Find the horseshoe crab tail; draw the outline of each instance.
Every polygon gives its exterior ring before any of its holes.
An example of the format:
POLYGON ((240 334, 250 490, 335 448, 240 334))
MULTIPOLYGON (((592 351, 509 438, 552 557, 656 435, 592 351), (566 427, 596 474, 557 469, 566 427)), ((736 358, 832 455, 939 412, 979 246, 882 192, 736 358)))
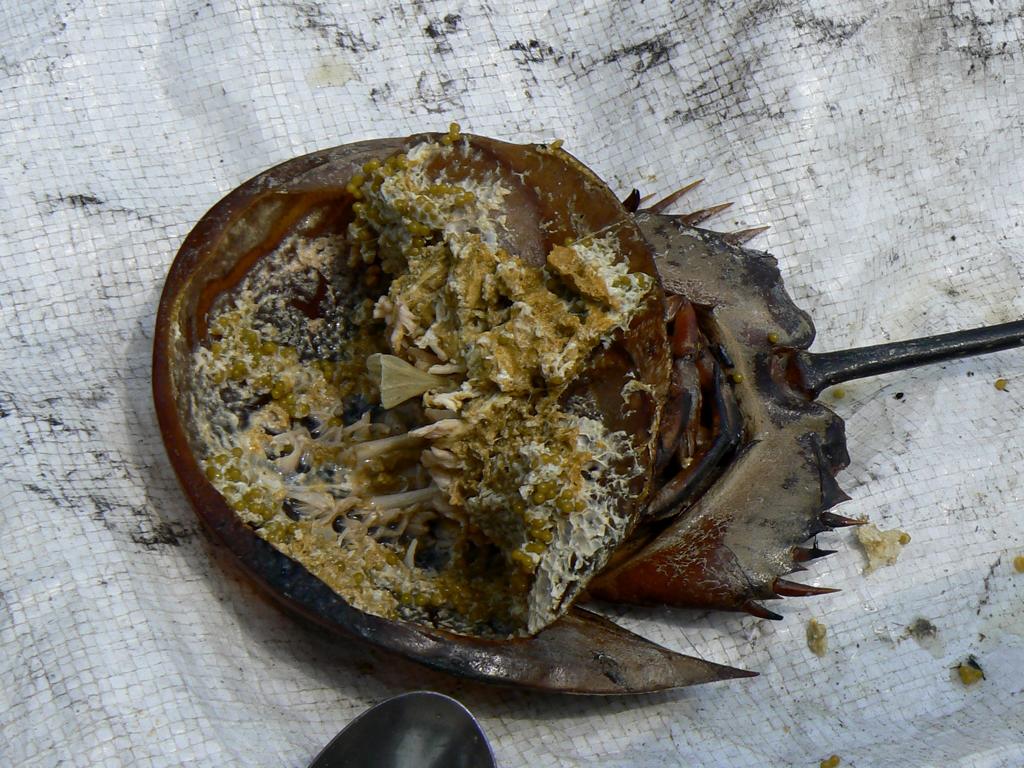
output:
POLYGON ((847 381, 947 360, 999 351, 1024 346, 1024 319, 991 326, 892 343, 824 353, 813 353, 803 350, 792 352, 790 370, 791 383, 815 399, 825 387, 847 381))

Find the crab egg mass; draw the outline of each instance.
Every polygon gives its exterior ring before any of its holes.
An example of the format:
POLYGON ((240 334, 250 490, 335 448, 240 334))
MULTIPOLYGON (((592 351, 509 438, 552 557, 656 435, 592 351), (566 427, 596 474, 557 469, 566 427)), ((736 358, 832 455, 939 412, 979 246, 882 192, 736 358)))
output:
POLYGON ((359 609, 389 619, 401 619, 477 636, 508 637, 535 633, 561 615, 630 529, 629 484, 646 471, 645 447, 624 430, 611 431, 581 382, 595 359, 655 298, 656 280, 631 268, 614 231, 579 231, 527 258, 510 235, 510 179, 481 162, 480 149, 454 132, 418 142, 404 152, 367 163, 347 182, 352 210, 344 233, 286 238, 210 311, 208 341, 193 353, 193 375, 199 380, 187 409, 207 477, 241 520, 359 609), (305 313, 296 295, 317 308, 305 313))

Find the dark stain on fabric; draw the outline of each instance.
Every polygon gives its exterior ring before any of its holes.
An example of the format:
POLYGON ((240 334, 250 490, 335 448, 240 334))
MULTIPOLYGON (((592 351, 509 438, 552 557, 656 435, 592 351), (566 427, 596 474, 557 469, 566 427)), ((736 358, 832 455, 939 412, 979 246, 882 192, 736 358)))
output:
POLYGON ((115 509, 115 505, 109 501, 96 494, 90 494, 88 498, 93 508, 93 512, 90 516, 94 521, 106 523, 107 518, 115 509))
POLYGON ((149 551, 159 550, 165 547, 179 547, 188 539, 192 537, 195 532, 180 524, 166 521, 160 521, 148 529, 140 529, 130 534, 131 540, 149 551))
POLYGON ((743 9, 734 26, 737 31, 762 29, 776 16, 790 11, 788 0, 756 0, 755 2, 739 6, 743 9))
POLYGON ((86 194, 72 194, 70 195, 57 197, 59 201, 76 208, 87 208, 91 206, 98 206, 103 205, 104 201, 97 196, 86 194))
POLYGON ((907 635, 914 638, 920 642, 927 642, 936 639, 938 635, 938 629, 932 622, 925 618, 919 616, 912 624, 907 627, 907 635))
POLYGON ((298 15, 301 28, 309 29, 315 31, 327 42, 335 47, 355 53, 374 51, 381 47, 378 42, 368 39, 360 32, 347 26, 334 17, 322 3, 316 2, 299 2, 292 6, 298 15))
POLYGON ((213 6, 212 2, 206 2, 205 4, 192 10, 191 15, 193 21, 198 20, 200 16, 208 14, 212 15, 213 10, 213 6))
POLYGON ((979 600, 976 610, 976 615, 980 615, 982 610, 989 602, 991 598, 991 581, 998 568, 1002 562, 1001 554, 991 565, 987 574, 983 579, 982 588, 982 594, 979 600))
POLYGON ((35 483, 23 483, 22 486, 25 490, 41 498, 55 506, 60 506, 66 503, 66 499, 63 498, 52 489, 35 483))
POLYGON ((632 69, 638 74, 646 72, 653 68, 670 61, 672 52, 678 43, 672 41, 670 33, 665 33, 643 41, 613 50, 604 57, 604 63, 608 64, 635 59, 632 69))
POLYGON ((95 408, 110 401, 111 397, 110 391, 102 387, 98 387, 90 392, 76 392, 71 395, 72 399, 88 408, 95 408))
POLYGON ((103 199, 93 194, 85 193, 61 194, 45 195, 39 201, 39 205, 45 209, 47 214, 52 214, 62 209, 69 209, 81 211, 87 215, 91 215, 105 212, 124 215, 140 221, 155 222, 153 217, 132 209, 110 204, 103 199))
POLYGON ((516 41, 507 48, 514 53, 518 64, 523 65, 536 64, 548 62, 560 63, 565 59, 565 55, 557 51, 553 46, 532 38, 525 42, 516 41))
POLYGON ((96 432, 96 428, 86 423, 78 424, 70 423, 58 416, 51 414, 47 414, 36 420, 49 426, 52 431, 69 434, 80 434, 88 436, 93 436, 96 432))
POLYGON ((862 17, 852 21, 843 21, 807 13, 799 12, 793 16, 793 23, 797 29, 814 33, 816 43, 827 43, 838 47, 844 44, 857 34, 868 21, 868 17, 862 17))
POLYGON ((417 80, 416 89, 417 100, 429 113, 438 114, 449 112, 453 108, 458 108, 461 104, 459 97, 459 83, 453 78, 440 76, 440 73, 423 71, 417 80))
POLYGON ((972 62, 967 74, 973 74, 978 68, 987 69, 992 59, 1002 57, 1013 58, 1024 52, 1024 44, 1015 33, 1020 24, 1023 15, 1021 9, 1011 10, 1002 5, 991 4, 986 15, 971 4, 948 0, 947 11, 954 32, 947 47, 953 48, 972 62))
POLYGON ((709 77, 696 85, 679 100, 685 105, 676 109, 663 119, 666 124, 677 126, 708 118, 720 121, 750 116, 773 120, 785 117, 785 106, 769 101, 772 94, 761 91, 755 85, 754 73, 760 69, 760 59, 769 51, 764 45, 749 50, 743 54, 723 60, 720 66, 713 68, 709 77))
POLYGON ((442 54, 450 53, 453 49, 448 40, 449 35, 456 32, 461 21, 461 15, 449 13, 440 19, 429 22, 424 29, 425 34, 435 42, 435 49, 437 53, 442 54))
POLYGON ((436 40, 443 38, 447 35, 456 31, 461 20, 460 14, 447 14, 442 19, 429 22, 424 31, 428 36, 436 40))
POLYGON ((60 208, 67 208, 83 210, 87 210, 100 208, 105 205, 105 201, 97 196, 91 194, 79 193, 67 194, 46 195, 41 201, 49 207, 51 213, 60 208))
POLYGON ((83 420, 77 423, 69 420, 60 414, 61 397, 46 397, 30 402, 27 412, 23 412, 27 422, 42 426, 48 427, 50 433, 69 434, 80 434, 92 437, 96 432, 96 428, 88 422, 88 418, 83 416, 83 420))
POLYGON ((79 507, 87 505, 91 508, 90 518, 114 534, 122 537, 126 536, 130 541, 148 551, 154 551, 167 547, 178 547, 196 535, 195 529, 179 522, 159 519, 148 506, 121 504, 98 493, 89 493, 77 503, 75 499, 64 501, 79 507))
POLYGON ((390 82, 386 82, 381 85, 372 87, 370 91, 370 97, 373 102, 378 105, 383 105, 389 102, 393 93, 393 87, 390 82))

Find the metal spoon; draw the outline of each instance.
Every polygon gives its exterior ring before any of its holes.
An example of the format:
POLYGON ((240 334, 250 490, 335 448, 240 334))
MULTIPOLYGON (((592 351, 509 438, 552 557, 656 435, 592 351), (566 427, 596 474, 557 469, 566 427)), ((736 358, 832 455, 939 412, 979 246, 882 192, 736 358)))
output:
POLYGON ((418 691, 400 695, 387 700, 360 715, 339 733, 310 764, 309 768, 496 768, 493 755, 479 724, 470 712, 456 700, 436 692, 418 691))

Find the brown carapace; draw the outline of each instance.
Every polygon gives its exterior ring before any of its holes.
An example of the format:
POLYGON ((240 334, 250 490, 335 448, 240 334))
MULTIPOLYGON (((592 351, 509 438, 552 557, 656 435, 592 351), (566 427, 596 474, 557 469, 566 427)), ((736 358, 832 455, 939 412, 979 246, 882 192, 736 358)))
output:
POLYGON ((188 236, 170 271, 159 308, 154 353, 154 393, 161 429, 172 464, 201 521, 244 571, 285 605, 325 626, 443 671, 495 683, 596 695, 645 692, 754 674, 671 652, 581 606, 590 601, 732 610, 775 619, 762 600, 828 593, 786 578, 809 560, 831 553, 814 544, 816 535, 858 522, 829 510, 847 498, 834 478, 848 463, 842 420, 815 399, 823 387, 851 378, 1022 344, 1024 323, 842 352, 812 355, 813 324, 788 298, 774 258, 742 247, 761 227, 723 235, 696 227, 722 205, 681 216, 663 213, 684 191, 645 208, 635 191, 621 204, 604 183, 557 145, 521 145, 453 132, 348 144, 295 159, 251 179, 214 206, 188 236), (405 376, 387 383, 381 359, 405 376))

